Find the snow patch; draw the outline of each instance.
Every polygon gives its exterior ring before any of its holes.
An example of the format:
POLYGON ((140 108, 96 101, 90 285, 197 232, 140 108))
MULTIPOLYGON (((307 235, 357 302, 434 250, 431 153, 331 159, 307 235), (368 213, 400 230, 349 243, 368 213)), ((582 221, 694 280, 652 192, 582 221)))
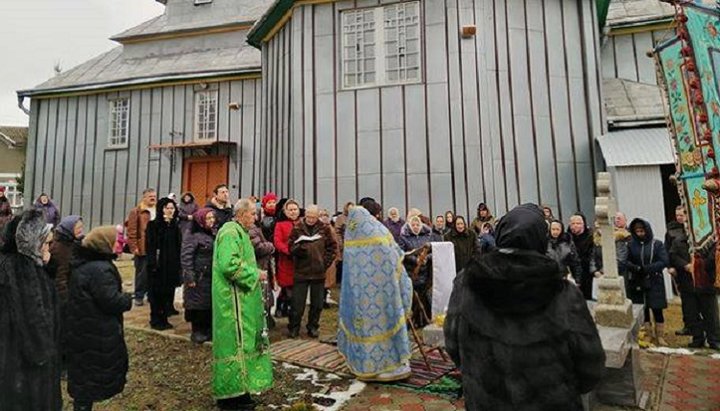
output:
POLYGON ((695 355, 696 351, 689 350, 684 348, 680 348, 658 347, 652 347, 647 349, 647 351, 659 353, 669 355, 695 355))
POLYGON ((313 394, 313 397, 317 397, 330 398, 336 401, 332 406, 322 406, 318 404, 314 404, 320 411, 337 411, 344 407, 350 400, 353 397, 362 391, 366 387, 365 383, 356 380, 355 379, 346 391, 337 391, 329 393, 325 395, 317 394, 313 394))
POLYGON ((710 355, 711 358, 716 359, 720 359, 720 354, 714 354, 710 355))

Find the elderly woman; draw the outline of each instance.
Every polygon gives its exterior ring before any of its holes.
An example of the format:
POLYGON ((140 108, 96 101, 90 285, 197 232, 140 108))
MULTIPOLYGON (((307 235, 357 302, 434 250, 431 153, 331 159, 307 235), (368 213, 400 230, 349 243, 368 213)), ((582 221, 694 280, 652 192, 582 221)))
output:
POLYGON ((213 254, 215 237, 217 233, 216 220, 212 208, 203 208, 192 214, 193 228, 183 238, 181 253, 181 263, 183 274, 184 292, 183 299, 185 311, 185 320, 191 323, 191 340, 196 343, 201 344, 211 339, 212 312, 211 291, 213 254))
POLYGON ((424 327, 428 323, 431 310, 432 274, 432 257, 430 245, 434 238, 430 228, 423 224, 419 216, 415 215, 409 218, 408 223, 402 230, 399 245, 406 254, 403 263, 412 280, 416 298, 413 299, 412 314, 413 323, 417 327, 424 327))
POLYGON ((56 292, 54 282, 47 274, 45 266, 50 259, 51 227, 46 224, 43 213, 38 210, 29 210, 7 223, 5 228, 0 256, 0 397, 0 409, 4 411, 44 410, 59 411, 62 407, 60 380, 59 332, 59 321, 56 292))
POLYGON ((246 199, 241 199, 235 206, 235 219, 223 225, 217 236, 213 258, 213 276, 212 283, 213 305, 213 353, 214 357, 212 383, 214 396, 220 409, 254 409, 255 403, 249 394, 256 394, 271 388, 273 382, 268 333, 265 327, 265 312, 263 304, 263 282, 267 281, 267 273, 258 268, 248 231, 255 223, 255 204, 246 199))
POLYGON ((55 227, 60 221, 60 213, 57 207, 46 193, 42 193, 37 199, 34 205, 35 208, 43 212, 44 218, 47 223, 55 227))
POLYGON ((391 207, 388 211, 388 218, 384 222, 384 224, 392 234, 395 241, 398 242, 400 238, 402 228, 405 224, 405 220, 403 220, 400 216, 399 210, 395 207, 391 207))
MULTIPOLYGON (((265 237, 263 228, 255 223, 248 231, 255 253, 257 264, 260 269, 272 274, 272 260, 275 252, 275 248, 272 242, 265 237)), ((264 304, 267 324, 268 328, 272 329, 276 326, 274 319, 270 313, 271 309, 274 304, 274 297, 273 293, 274 283, 272 275, 268 275, 268 280, 265 285, 264 294, 264 304)))
POLYGON ((122 292, 122 284, 119 272, 113 262, 122 250, 117 243, 119 234, 115 226, 106 226, 93 229, 82 241, 73 264, 73 271, 69 286, 67 350, 68 354, 68 392, 74 398, 74 411, 90 411, 94 403, 108 399, 124 390, 128 368, 128 353, 124 339, 123 324, 123 313, 130 310, 132 306, 132 294, 122 292))

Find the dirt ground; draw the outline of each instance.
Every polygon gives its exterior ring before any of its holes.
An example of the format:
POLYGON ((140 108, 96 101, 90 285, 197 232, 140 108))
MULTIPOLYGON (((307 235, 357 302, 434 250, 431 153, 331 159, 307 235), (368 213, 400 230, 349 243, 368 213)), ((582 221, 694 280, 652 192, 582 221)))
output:
MULTIPOLYGON (((184 410, 188 411, 215 410, 211 390, 210 379, 212 359, 212 351, 209 345, 198 346, 182 340, 172 339, 141 331, 127 330, 126 337, 130 359, 128 379, 124 392, 111 399, 96 405, 95 409, 103 411, 143 411, 147 410, 162 411, 184 410)), ((328 378, 326 374, 320 372, 318 380, 325 383, 325 387, 320 387, 309 380, 301 380, 302 369, 296 368, 287 368, 275 363, 274 372, 275 385, 273 389, 255 399, 259 402, 258 410, 281 409, 300 404, 313 404, 312 393, 325 393, 338 390, 346 390, 350 384, 348 380, 328 378)), ((71 400, 65 393, 65 410, 72 410, 71 400)))

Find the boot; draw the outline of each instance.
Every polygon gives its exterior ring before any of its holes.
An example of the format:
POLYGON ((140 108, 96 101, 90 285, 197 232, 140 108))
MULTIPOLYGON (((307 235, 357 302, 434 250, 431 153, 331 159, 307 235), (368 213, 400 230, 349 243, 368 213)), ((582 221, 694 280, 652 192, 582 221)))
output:
POLYGON ((656 345, 661 346, 668 346, 667 342, 664 338, 664 323, 656 323, 655 326, 655 341, 656 345))

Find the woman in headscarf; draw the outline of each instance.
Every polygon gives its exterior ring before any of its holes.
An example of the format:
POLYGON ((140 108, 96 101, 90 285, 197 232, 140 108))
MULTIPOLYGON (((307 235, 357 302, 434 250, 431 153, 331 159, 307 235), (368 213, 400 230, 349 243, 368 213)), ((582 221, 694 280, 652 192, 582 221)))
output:
POLYGON ((181 231, 183 236, 189 235, 192 231, 194 226, 193 222, 194 214, 199 208, 195 200, 193 193, 188 191, 182 195, 180 204, 179 205, 179 222, 181 231))
POLYGON ((555 260, 547 256, 547 226, 541 209, 533 204, 524 204, 510 211, 497 225, 497 249, 473 259, 455 280, 444 329, 447 351, 461 369, 467 410, 532 410, 575 411, 583 409, 581 394, 591 391, 600 380, 605 370, 605 354, 595 325, 585 300, 577 287, 564 280, 555 260))
POLYGON ((570 217, 568 231, 579 257, 581 264, 581 272, 579 276, 580 284, 580 289, 587 300, 592 300, 592 285, 594 274, 596 270, 595 263, 595 250, 593 230, 588 226, 586 218, 582 213, 575 213, 570 217))
POLYGON ((0 408, 4 411, 15 411, 38 410, 59 411, 62 407, 60 380, 61 368, 59 350, 59 315, 55 285, 44 268, 50 259, 51 227, 47 224, 41 211, 33 209, 25 212, 5 225, 4 239, 0 255, 0 408))
POLYGON ((455 224, 452 230, 447 235, 444 240, 453 243, 454 249, 456 271, 459 272, 464 268, 478 248, 478 240, 476 235, 473 231, 468 229, 463 216, 456 216, 454 220, 455 224))
POLYGON ((212 277, 212 259, 217 228, 214 212, 211 208, 202 208, 193 214, 193 230, 183 237, 183 243, 181 253, 181 262, 183 274, 184 291, 183 300, 185 311, 185 320, 191 323, 191 341, 200 344, 210 340, 212 335, 211 291, 212 277))
POLYGON ((391 207, 388 211, 388 216, 386 220, 385 218, 384 225, 386 226, 393 236, 395 241, 399 241, 402 228, 405 224, 405 220, 403 220, 400 216, 399 210, 395 207, 391 207))
POLYGON ((259 269, 268 272, 268 280, 265 284, 264 295, 264 301, 266 320, 269 329, 274 329, 275 325, 275 321, 271 314, 271 309, 274 304, 274 296, 273 291, 275 283, 272 273, 274 266, 271 261, 274 257, 275 249, 273 242, 267 239, 264 234, 265 230, 260 226, 255 224, 248 229, 248 234, 255 253, 256 261, 259 269))
POLYGON ((94 403, 108 399, 124 390, 128 368, 128 354, 124 338, 123 323, 123 313, 130 310, 132 306, 132 293, 123 293, 121 277, 117 268, 113 262, 123 250, 118 244, 119 234, 115 226, 96 227, 82 240, 72 264, 73 270, 69 285, 67 350, 68 354, 68 392, 74 400, 74 411, 90 411, 94 403))
POLYGON ((432 275, 432 256, 430 243, 434 240, 431 230, 428 226, 423 224, 419 216, 412 216, 402 231, 399 245, 406 254, 403 264, 410 275, 417 297, 412 300, 412 319, 415 326, 421 328, 427 325, 431 311, 432 275))
POLYGON ((60 222, 60 213, 57 207, 46 193, 42 193, 37 199, 34 204, 35 208, 42 211, 46 222, 54 227, 60 222))
POLYGON ((150 294, 151 315, 150 322, 151 328, 158 330, 165 330, 173 328, 167 318, 175 313, 174 302, 175 288, 180 285, 181 270, 180 255, 182 243, 181 234, 178 222, 178 209, 176 203, 168 198, 163 198, 158 201, 156 212, 157 218, 149 223, 147 229, 147 261, 148 279, 150 294))
POLYGON ((412 294, 411 282, 402 264, 403 252, 396 244, 389 230, 363 207, 355 207, 350 212, 344 242, 343 269, 346 280, 342 282, 339 312, 338 349, 345 358, 350 369, 359 379, 367 381, 393 381, 407 378, 410 374, 409 360, 411 353, 406 321, 411 308, 412 294))
POLYGON ((550 236, 548 244, 547 255, 554 259, 558 263, 560 271, 566 276, 571 277, 576 284, 580 284, 581 267, 579 258, 576 250, 569 233, 564 231, 564 225, 558 220, 553 220, 550 225, 550 236))

